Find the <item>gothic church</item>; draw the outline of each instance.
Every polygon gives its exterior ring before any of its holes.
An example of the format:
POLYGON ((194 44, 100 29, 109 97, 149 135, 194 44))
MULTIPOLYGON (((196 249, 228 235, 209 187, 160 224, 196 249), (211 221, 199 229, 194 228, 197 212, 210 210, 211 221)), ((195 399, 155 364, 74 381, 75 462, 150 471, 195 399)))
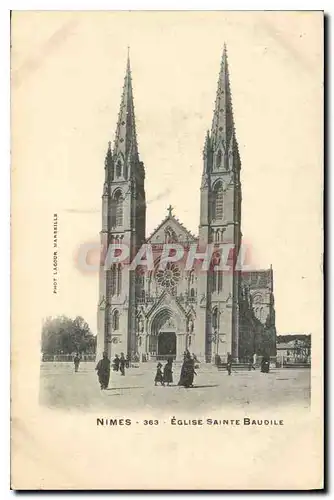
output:
POLYGON ((224 47, 221 63, 215 107, 211 130, 207 132, 203 154, 203 171, 200 192, 200 212, 198 237, 189 232, 174 214, 170 205, 166 217, 150 236, 146 236, 145 168, 139 156, 136 133, 130 60, 128 59, 114 146, 109 143, 105 161, 105 177, 102 199, 102 220, 101 243, 104 249, 113 243, 123 243, 129 247, 131 260, 143 243, 152 244, 156 269, 149 271, 144 266, 138 271, 131 271, 128 265, 116 264, 106 271, 101 258, 98 312, 98 357, 104 349, 111 357, 117 353, 138 354, 141 359, 165 359, 170 356, 179 361, 187 348, 202 361, 213 362, 218 354, 224 362, 229 352, 235 361, 244 361, 253 354, 274 356, 276 352, 276 335, 272 269, 248 272, 236 271, 202 271, 196 265, 190 270, 184 270, 184 262, 169 263, 165 270, 158 269, 160 251, 164 243, 179 243, 186 249, 195 244, 204 249, 209 242, 218 245, 224 243, 233 244, 232 266, 241 244, 241 191, 240 174, 241 162, 235 133, 226 47, 224 47))

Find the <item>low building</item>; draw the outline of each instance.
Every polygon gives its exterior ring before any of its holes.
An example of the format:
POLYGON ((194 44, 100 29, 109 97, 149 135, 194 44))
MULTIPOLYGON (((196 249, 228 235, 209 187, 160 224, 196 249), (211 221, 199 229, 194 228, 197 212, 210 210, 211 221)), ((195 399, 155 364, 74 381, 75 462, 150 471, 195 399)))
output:
POLYGON ((277 362, 281 364, 281 365, 293 363, 310 363, 311 359, 311 343, 309 338, 305 336, 304 340, 293 339, 293 340, 286 342, 277 342, 276 346, 277 358, 277 362))

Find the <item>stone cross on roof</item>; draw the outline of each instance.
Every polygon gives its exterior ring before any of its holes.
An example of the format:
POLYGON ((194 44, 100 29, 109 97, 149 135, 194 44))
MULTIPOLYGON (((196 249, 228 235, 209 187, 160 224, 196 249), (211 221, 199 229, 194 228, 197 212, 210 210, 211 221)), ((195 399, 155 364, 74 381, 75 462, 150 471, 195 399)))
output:
POLYGON ((174 208, 174 206, 173 208, 170 204, 168 208, 167 207, 169 217, 170 217, 174 214, 172 212, 174 208))

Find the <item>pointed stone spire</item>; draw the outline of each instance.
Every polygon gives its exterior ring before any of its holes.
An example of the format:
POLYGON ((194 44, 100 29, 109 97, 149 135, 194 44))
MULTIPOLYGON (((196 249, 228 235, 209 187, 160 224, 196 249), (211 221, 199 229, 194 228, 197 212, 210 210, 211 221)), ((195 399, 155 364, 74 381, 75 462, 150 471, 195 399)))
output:
POLYGON ((125 76, 122 96, 120 110, 118 117, 114 147, 114 156, 118 157, 121 152, 124 157, 125 162, 130 154, 133 159, 138 160, 138 148, 136 134, 135 119, 133 95, 129 51, 128 47, 128 52, 126 72, 125 76))
POLYGON ((231 96, 229 76, 227 53, 226 44, 224 44, 223 52, 218 83, 217 93, 214 113, 212 125, 211 136, 215 151, 221 144, 226 152, 227 151, 231 143, 232 136, 234 135, 234 125, 231 96))

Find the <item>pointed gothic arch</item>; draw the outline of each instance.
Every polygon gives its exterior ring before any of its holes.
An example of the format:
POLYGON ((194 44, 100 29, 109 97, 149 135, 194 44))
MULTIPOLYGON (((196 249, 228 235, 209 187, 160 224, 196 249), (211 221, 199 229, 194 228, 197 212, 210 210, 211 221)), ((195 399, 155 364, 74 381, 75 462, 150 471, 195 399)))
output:
POLYGON ((117 160, 116 167, 116 178, 120 178, 122 175, 122 162, 120 158, 117 160))
POLYGON ((216 168, 219 169, 220 169, 222 161, 222 153, 220 148, 217 153, 216 160, 216 168))
POLYGON ((212 216, 213 220, 222 220, 223 218, 223 198, 224 196, 223 185, 221 181, 217 181, 214 186, 212 196, 212 216))
POLYGON ((123 193, 121 189, 116 189, 113 194, 111 202, 111 227, 119 227, 123 226, 123 206, 124 200, 123 193))
POLYGON ((216 307, 214 307, 212 314, 212 327, 215 331, 218 327, 218 308, 216 307))
POLYGON ((119 329, 119 312, 120 311, 116 310, 113 312, 112 319, 112 327, 113 331, 118 331, 119 329))

